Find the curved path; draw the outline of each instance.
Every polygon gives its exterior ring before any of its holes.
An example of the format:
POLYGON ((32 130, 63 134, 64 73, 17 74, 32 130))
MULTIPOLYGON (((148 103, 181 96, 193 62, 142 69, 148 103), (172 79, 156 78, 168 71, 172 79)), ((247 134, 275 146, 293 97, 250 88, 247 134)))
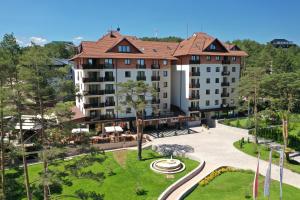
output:
MULTIPOLYGON (((160 138, 153 140, 152 144, 174 144, 189 145, 194 148, 194 152, 188 154, 188 157, 197 160, 203 160, 207 163, 202 172, 193 179, 185 184, 170 195, 168 199, 173 199, 171 200, 179 199, 182 194, 190 187, 194 186, 194 182, 197 182, 216 169, 222 166, 229 166, 237 168, 256 171, 257 158, 248 155, 240 151, 233 146, 233 143, 243 137, 248 138, 248 131, 246 130, 227 126, 217 123, 216 128, 212 128, 208 130, 203 131, 202 127, 192 128, 199 133, 172 137, 160 138)), ((284 171, 283 182, 298 188, 300 188, 300 174, 295 173, 285 168, 284 171)), ((271 178, 275 180, 279 180, 279 166, 272 164, 271 178)), ((268 164, 266 161, 260 160, 260 173, 265 176, 268 164)))

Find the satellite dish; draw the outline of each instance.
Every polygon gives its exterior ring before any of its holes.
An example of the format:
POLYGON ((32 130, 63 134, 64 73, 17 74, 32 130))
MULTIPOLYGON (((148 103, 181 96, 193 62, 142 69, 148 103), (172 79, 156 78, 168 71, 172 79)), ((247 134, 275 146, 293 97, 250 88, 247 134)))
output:
POLYGON ((120 27, 118 25, 117 31, 120 32, 120 27))

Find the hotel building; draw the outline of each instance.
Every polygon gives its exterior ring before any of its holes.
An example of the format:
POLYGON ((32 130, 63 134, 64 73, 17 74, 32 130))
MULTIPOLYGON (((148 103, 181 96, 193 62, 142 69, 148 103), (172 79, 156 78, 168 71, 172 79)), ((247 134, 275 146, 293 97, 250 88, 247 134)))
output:
POLYGON ((78 89, 76 100, 76 106, 85 118, 85 122, 90 124, 90 127, 103 128, 103 124, 119 120, 131 121, 134 120, 134 111, 130 108, 123 108, 121 112, 115 108, 119 103, 116 93, 118 83, 130 80, 139 81, 143 81, 157 89, 157 96, 146 96, 149 104, 145 110, 145 118, 153 116, 154 110, 159 110, 162 116, 171 115, 180 112, 190 117, 199 124, 203 118, 208 119, 220 110, 234 109, 236 102, 236 88, 240 77, 241 59, 247 54, 234 45, 225 44, 218 40, 204 33, 196 33, 189 38, 179 43, 169 42, 141 41, 138 37, 121 35, 118 31, 111 31, 95 42, 83 41, 78 48, 78 54, 71 59, 75 62, 75 71, 74 76, 75 84, 78 89))

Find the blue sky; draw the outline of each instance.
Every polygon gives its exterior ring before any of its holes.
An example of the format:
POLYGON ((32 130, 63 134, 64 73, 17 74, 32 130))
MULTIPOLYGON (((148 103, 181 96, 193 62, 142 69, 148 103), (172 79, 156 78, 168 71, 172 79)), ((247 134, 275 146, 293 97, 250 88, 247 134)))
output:
POLYGON ((128 0, 124 1, 114 0, 46 0, 0 0, 1 9, 0 16, 0 34, 1 38, 5 33, 14 33, 20 43, 26 45, 31 40, 41 43, 45 43, 53 40, 65 40, 70 41, 74 40, 77 44, 79 40, 96 40, 108 31, 111 27, 115 29, 119 25, 123 34, 134 35, 139 37, 146 36, 155 36, 155 32, 160 37, 172 35, 186 38, 187 32, 187 23, 189 28, 189 35, 197 31, 201 31, 206 32, 224 41, 238 39, 245 39, 249 38, 263 43, 269 41, 274 38, 286 38, 300 45, 300 14, 299 10, 300 6, 300 1, 296 0, 251 0, 246 1, 240 0, 155 0, 148 1, 144 0, 128 0))

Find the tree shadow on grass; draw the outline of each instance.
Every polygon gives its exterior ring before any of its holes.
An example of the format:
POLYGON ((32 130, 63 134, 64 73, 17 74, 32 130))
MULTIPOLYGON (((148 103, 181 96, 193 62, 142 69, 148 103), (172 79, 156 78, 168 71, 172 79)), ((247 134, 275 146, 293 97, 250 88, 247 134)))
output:
POLYGON ((143 155, 142 161, 145 161, 155 159, 164 158, 165 156, 157 154, 158 153, 151 152, 149 152, 145 155, 143 155))
POLYGON ((26 196, 25 189, 23 182, 23 169, 21 168, 17 168, 15 172, 6 173, 5 176, 5 182, 6 180, 5 189, 6 199, 21 199, 26 196))

